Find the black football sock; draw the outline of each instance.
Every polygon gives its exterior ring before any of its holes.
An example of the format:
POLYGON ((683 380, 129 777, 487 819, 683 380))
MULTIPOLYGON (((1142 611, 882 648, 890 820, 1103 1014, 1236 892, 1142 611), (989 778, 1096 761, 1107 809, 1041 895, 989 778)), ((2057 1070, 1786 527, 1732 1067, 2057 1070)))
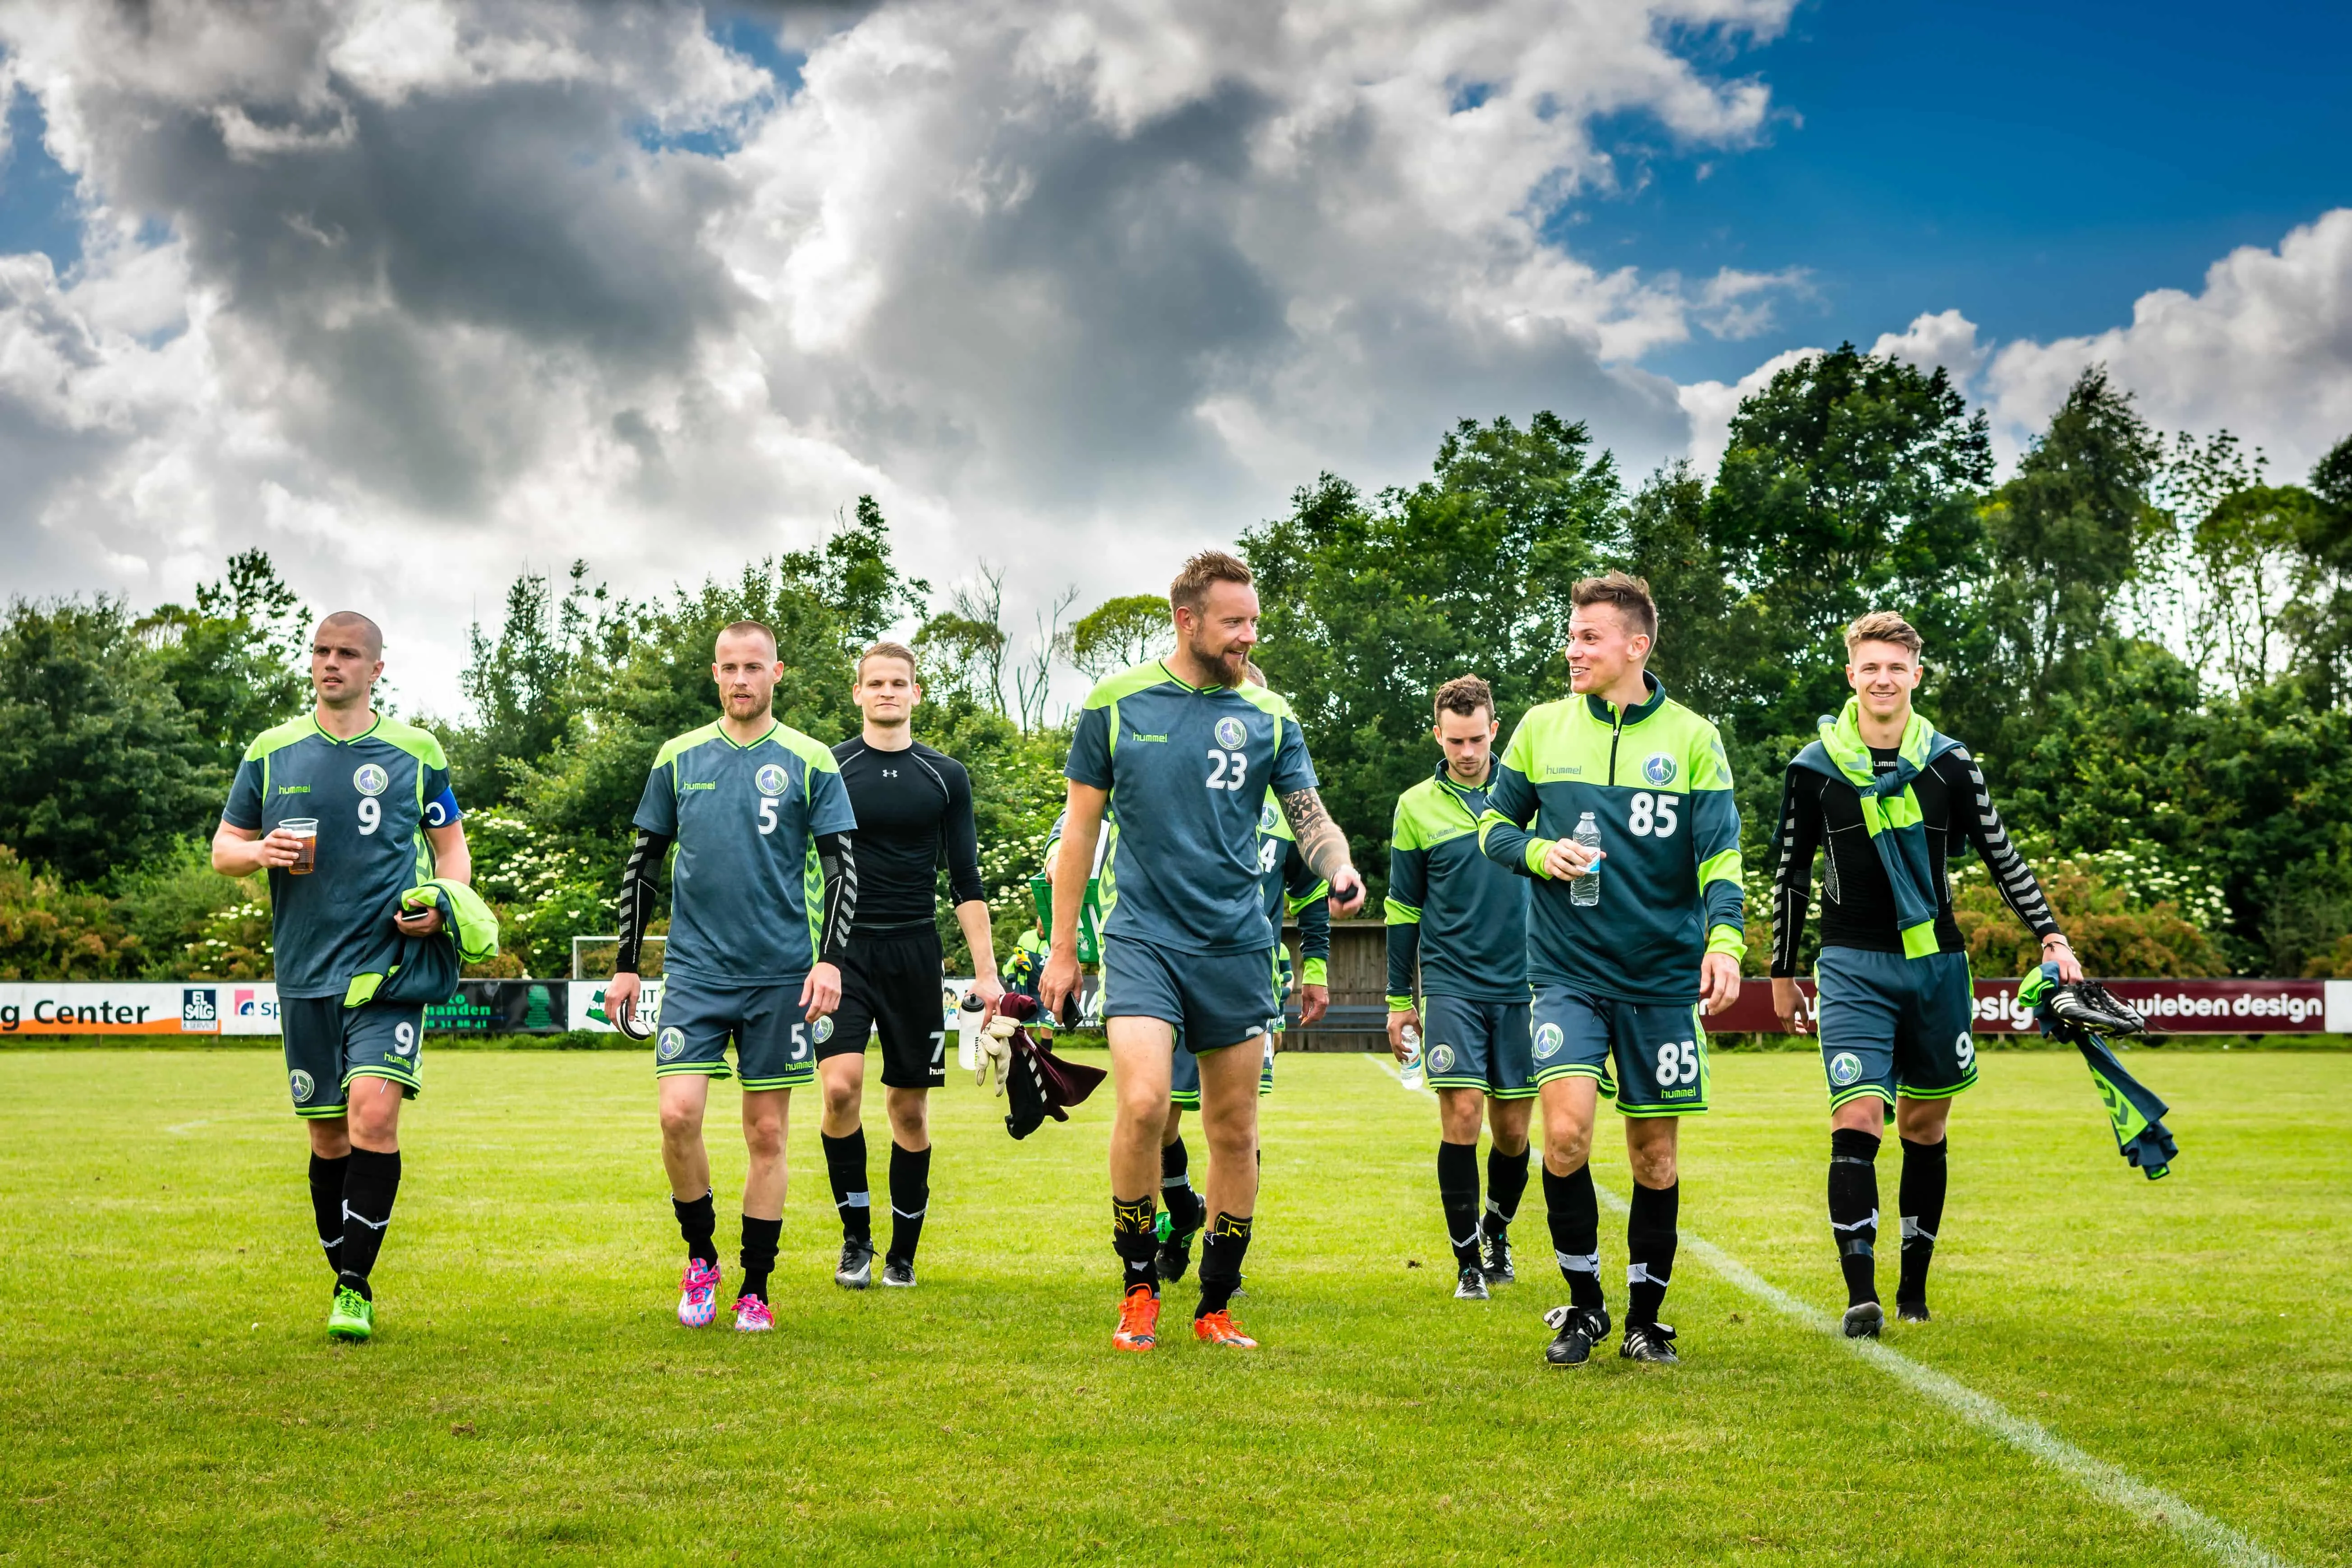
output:
POLYGON ((1513 1221, 1529 1179, 1530 1152, 1525 1147, 1517 1154, 1507 1154, 1490 1145, 1486 1164, 1487 1195, 1481 1226, 1488 1237, 1503 1235, 1513 1221))
POLYGON ((1161 1201, 1170 1215, 1171 1228, 1178 1236, 1188 1236, 1199 1230, 1206 1219, 1205 1203, 1189 1183, 1189 1152, 1181 1137, 1161 1147, 1161 1201))
POLYGON ((330 1159, 313 1152, 310 1157, 309 1180, 315 1226, 321 1248, 331 1270, 341 1273, 338 1265, 344 1226, 342 1205, 350 1155, 330 1159))
POLYGON ((715 1216, 713 1194, 707 1191, 701 1197, 688 1202, 672 1198, 674 1212, 690 1259, 710 1267, 717 1266, 718 1256, 715 1245, 715 1216))
POLYGON ((1677 1242, 1679 1183, 1660 1190, 1633 1184, 1627 1227, 1629 1299, 1627 1325, 1654 1324, 1669 1285, 1677 1242))
POLYGON ((845 1240, 870 1244, 870 1193, 868 1189, 866 1144, 861 1126, 844 1137, 820 1134, 845 1240))
POLYGON ((1901 1220, 1901 1260, 1896 1301, 1925 1304, 1927 1279, 1942 1219, 1948 1180, 1946 1139, 1928 1144, 1902 1139, 1904 1159, 1898 1194, 1901 1220))
POLYGON ((1477 1145, 1441 1142, 1437 1161, 1438 1184, 1450 1244, 1458 1268, 1473 1268, 1480 1266, 1477 1145))
POLYGON ((887 1258, 912 1266, 919 1247, 928 1205, 931 1148, 913 1152, 892 1142, 888 1178, 893 1218, 892 1237, 887 1258))
POLYGON ((1242 1264, 1250 1242, 1253 1221, 1251 1216, 1235 1216, 1221 1212, 1208 1229, 1199 1275, 1201 1295, 1195 1320, 1225 1309, 1241 1281, 1242 1264))
POLYGON ((761 1219, 746 1215, 742 1218, 740 1261, 744 1275, 740 1294, 766 1300, 769 1279, 776 1261, 780 1242, 782 1219, 761 1219))
POLYGON ((1829 1215, 1851 1305, 1878 1300, 1874 1280, 1874 1250, 1878 1220, 1878 1195, 1874 1160, 1882 1139, 1858 1129, 1833 1129, 1827 1189, 1829 1215))
POLYGON ((343 1233, 339 1253, 339 1284, 372 1300, 369 1278, 379 1253, 396 1197, 401 1173, 401 1157, 397 1152, 380 1152, 354 1146, 348 1159, 342 1199, 343 1233))
POLYGON ((1114 1197, 1114 1248, 1122 1263, 1123 1293, 1140 1288, 1160 1293, 1155 1260, 1157 1243, 1155 1230, 1156 1199, 1148 1194, 1132 1201, 1114 1197))
POLYGON ((1588 1164, 1563 1177, 1546 1169, 1543 1177, 1549 1225, 1557 1260, 1570 1289, 1571 1305, 1580 1309, 1601 1309, 1605 1302, 1599 1275, 1598 1243, 1599 1217, 1596 1189, 1588 1164))

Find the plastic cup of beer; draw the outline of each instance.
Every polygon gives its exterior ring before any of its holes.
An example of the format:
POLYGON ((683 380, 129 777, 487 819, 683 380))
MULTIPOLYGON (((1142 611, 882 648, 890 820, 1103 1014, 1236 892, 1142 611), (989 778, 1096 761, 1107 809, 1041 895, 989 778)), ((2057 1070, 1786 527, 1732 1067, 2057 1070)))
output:
POLYGON ((297 858, 288 869, 293 875, 310 874, 316 867, 316 850, 318 833, 318 818, 289 818, 281 822, 280 828, 295 835, 299 840, 297 858))

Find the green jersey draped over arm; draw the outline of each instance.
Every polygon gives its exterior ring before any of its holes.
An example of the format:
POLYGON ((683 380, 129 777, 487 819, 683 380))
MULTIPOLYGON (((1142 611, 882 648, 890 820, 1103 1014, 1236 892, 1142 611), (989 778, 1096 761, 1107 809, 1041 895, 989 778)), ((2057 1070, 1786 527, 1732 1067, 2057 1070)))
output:
POLYGON ((1076 728, 1066 772, 1073 781, 1111 792, 1104 830, 1111 837, 1101 877, 1106 935, 1188 952, 1266 952, 1277 941, 1263 888, 1259 826, 1268 789, 1277 797, 1318 784, 1300 727, 1285 699, 1260 686, 1193 688, 1155 660, 1105 679, 1089 694, 1076 728))
POLYGON ((664 960, 668 976, 723 984, 780 984, 801 982, 818 959, 823 933, 824 878, 815 844, 819 836, 854 832, 856 825, 850 800, 830 750, 799 731, 779 724, 748 745, 739 745, 715 722, 667 742, 656 755, 634 824, 678 844, 672 877, 672 922, 664 960))
POLYGON ((1739 955, 1743 925, 1739 823, 1725 751, 1715 727, 1670 698, 1655 678, 1644 674, 1650 694, 1640 703, 1622 710, 1596 696, 1574 696, 1531 709, 1517 727, 1496 768, 1480 827, 1481 847, 1496 863, 1537 879, 1528 923, 1528 959, 1531 984, 1568 985, 1597 997, 1647 1004, 1692 1004, 1699 995, 1702 958, 1710 951, 1739 955), (1545 879, 1541 867, 1552 840, 1573 835, 1586 814, 1593 817, 1603 850, 1597 902, 1576 904, 1569 881, 1545 879))
POLYGON ((396 900, 435 870, 426 832, 459 820, 444 750, 430 732, 380 715, 366 732, 346 741, 329 735, 308 715, 268 730, 253 742, 237 769, 222 817, 229 826, 266 836, 289 819, 317 819, 316 874, 270 869, 275 971, 280 997, 342 999, 351 978, 373 963, 384 945, 396 900))

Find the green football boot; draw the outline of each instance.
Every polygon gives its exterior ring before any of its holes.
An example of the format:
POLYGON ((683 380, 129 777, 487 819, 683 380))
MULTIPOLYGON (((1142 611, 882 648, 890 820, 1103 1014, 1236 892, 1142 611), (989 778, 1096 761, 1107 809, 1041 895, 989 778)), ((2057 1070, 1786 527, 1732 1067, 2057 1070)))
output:
POLYGON ((369 1339, 373 1332, 373 1301, 349 1288, 339 1288, 328 1322, 329 1337, 341 1341, 356 1342, 369 1339))

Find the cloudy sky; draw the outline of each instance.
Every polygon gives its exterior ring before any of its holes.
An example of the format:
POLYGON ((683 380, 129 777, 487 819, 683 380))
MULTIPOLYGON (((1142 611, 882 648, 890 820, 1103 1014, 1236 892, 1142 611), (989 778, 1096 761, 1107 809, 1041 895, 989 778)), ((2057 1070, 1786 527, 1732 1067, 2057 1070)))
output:
POLYGON ((2102 359, 2163 429, 2237 429, 2293 476, 2352 427, 2352 107, 2333 72, 2352 49, 2352 7, 2113 5, 1805 0, 1118 0, 1073 9, 978 0, 757 9, 540 0, 0 2, 0 587, 16 595, 118 589, 142 605, 184 595, 231 550, 264 544, 313 604, 362 606, 386 623, 409 700, 449 710, 467 620, 494 614, 512 574, 585 556, 610 581, 643 589, 812 541, 864 490, 880 498, 906 563, 944 585, 984 557, 1012 565, 1019 611, 1069 583, 1096 598, 1157 587, 1189 547, 1230 539, 1327 468, 1371 486, 1414 478, 1452 419, 1551 409, 1587 421, 1634 474, 1684 454, 1710 461, 1738 395, 1799 352, 1847 340, 1952 366, 2014 453, 2084 363, 2102 359))

